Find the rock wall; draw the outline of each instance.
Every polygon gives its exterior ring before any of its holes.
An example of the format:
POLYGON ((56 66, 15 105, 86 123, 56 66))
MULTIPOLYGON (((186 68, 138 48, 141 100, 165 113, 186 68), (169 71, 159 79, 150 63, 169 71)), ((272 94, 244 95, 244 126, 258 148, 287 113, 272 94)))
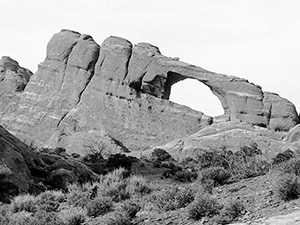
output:
POLYGON ((297 124, 299 120, 297 113, 293 104, 277 95, 263 92, 260 86, 250 83, 244 79, 210 72, 199 67, 182 62, 177 59, 163 56, 157 47, 147 43, 140 43, 134 46, 129 41, 122 38, 112 36, 103 41, 101 47, 93 40, 91 36, 68 30, 63 30, 53 36, 47 47, 47 55, 45 61, 39 65, 38 70, 31 78, 22 94, 14 93, 18 98, 18 104, 14 107, 9 107, 2 103, 0 122, 3 126, 26 142, 39 146, 47 146, 52 147, 61 146, 67 148, 69 153, 75 152, 84 154, 82 143, 96 139, 101 141, 113 151, 123 151, 125 146, 132 150, 143 149, 166 143, 177 138, 186 137, 213 123, 228 121, 237 122, 244 122, 280 131, 286 131, 297 124), (213 118, 202 113, 168 101, 172 85, 187 78, 196 79, 208 86, 211 90, 220 100, 224 109, 224 116, 213 118))

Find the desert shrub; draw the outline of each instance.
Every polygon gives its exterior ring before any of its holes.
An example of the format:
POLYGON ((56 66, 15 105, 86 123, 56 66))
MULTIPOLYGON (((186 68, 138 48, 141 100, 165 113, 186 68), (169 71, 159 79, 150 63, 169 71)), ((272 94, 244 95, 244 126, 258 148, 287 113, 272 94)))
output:
POLYGON ((201 183, 210 183, 212 180, 213 182, 213 186, 216 186, 225 184, 231 176, 231 173, 223 168, 224 167, 211 167, 201 170, 199 177, 201 183))
POLYGON ((177 186, 176 188, 162 190, 152 194, 150 197, 149 201, 159 210, 167 211, 174 210, 185 207, 193 201, 195 196, 195 191, 189 188, 181 188, 177 186))
POLYGON ((10 223, 9 221, 8 225, 65 225, 62 220, 59 219, 56 214, 43 211, 37 211, 36 213, 32 214, 30 214, 26 212, 21 212, 13 214, 10 218, 10 223))
POLYGON ((272 160, 272 165, 277 165, 281 163, 285 162, 293 158, 295 158, 295 153, 289 149, 285 150, 284 152, 280 153, 275 157, 272 160))
POLYGON ((213 222, 217 224, 229 224, 235 220, 235 219, 241 215, 244 210, 245 209, 243 204, 239 201, 231 201, 220 211, 219 215, 217 215, 213 218, 213 222))
POLYGON ((187 170, 180 170, 182 171, 177 171, 175 174, 175 180, 179 181, 180 182, 190 182, 194 181, 197 177, 198 176, 197 173, 187 170))
MULTIPOLYGON (((269 163, 265 160, 263 158, 261 155, 262 154, 260 149, 258 149, 256 143, 249 146, 245 146, 241 147, 241 150, 234 153, 231 151, 224 148, 217 150, 212 148, 209 150, 200 150, 202 154, 198 154, 196 161, 199 163, 195 166, 199 171, 206 168, 213 167, 222 167, 231 173, 234 178, 241 179, 248 178, 258 176, 265 174, 269 171, 270 167, 269 163)), ((193 166, 195 163, 193 161, 193 166)))
POLYGON ((72 184, 68 186, 68 191, 66 194, 66 201, 68 205, 76 207, 84 207, 90 200, 90 190, 87 186, 89 185, 80 186, 76 184, 72 184))
POLYGON ((58 217, 63 221, 65 225, 79 225, 85 222, 86 216, 86 212, 83 208, 79 207, 69 207, 65 209, 63 209, 59 212, 58 217))
POLYGON ((103 216, 97 218, 90 223, 90 225, 132 225, 131 219, 125 213, 117 211, 113 211, 115 212, 110 212, 106 214, 103 216))
POLYGON ((0 224, 2 225, 6 225, 10 222, 9 221, 10 208, 8 204, 3 204, 5 205, 0 205, 0 224))
POLYGON ((279 198, 286 201, 298 198, 300 194, 300 178, 296 175, 292 173, 291 174, 287 173, 285 173, 278 177, 276 182, 275 185, 275 192, 279 198))
POLYGON ((111 201, 119 202, 130 198, 130 194, 127 192, 126 188, 127 186, 126 181, 122 181, 118 182, 115 182, 110 184, 106 187, 104 192, 103 195, 108 196, 113 200, 111 201))
POLYGON ((127 179, 126 191, 130 196, 137 195, 142 195, 149 194, 151 191, 152 190, 149 183, 148 183, 146 179, 140 176, 132 176, 127 179))
POLYGON ((134 218, 136 215, 141 209, 140 205, 130 200, 128 201, 123 202, 121 206, 119 207, 121 207, 121 211, 125 213, 130 218, 134 218))
POLYGON ((186 169, 182 169, 181 167, 174 167, 170 170, 166 171, 163 173, 161 178, 170 178, 180 182, 187 183, 185 182, 190 182, 194 181, 197 177, 198 176, 197 173, 186 169))
POLYGON ((291 159, 289 160, 284 163, 283 162, 281 167, 283 172, 287 173, 291 173, 296 175, 299 176, 300 174, 300 159, 291 159))
POLYGON ((189 218, 196 220, 198 220, 206 216, 211 217, 218 214, 221 208, 221 207, 217 201, 213 198, 210 196, 206 194, 200 194, 202 195, 198 195, 195 199, 188 207, 188 212, 189 218))
POLYGON ((242 160, 241 158, 236 158, 236 161, 234 157, 232 161, 231 160, 231 165, 230 170, 235 177, 241 179, 254 177, 259 176, 266 174, 269 170, 271 165, 260 156, 255 156, 253 157, 247 157, 242 160))
POLYGON ((100 159, 103 159, 103 156, 107 155, 107 148, 103 141, 99 140, 86 140, 83 144, 83 148, 84 148, 89 152, 90 152, 85 158, 84 156, 84 160, 86 160, 90 162, 94 162, 100 159))
POLYGON ((130 176, 130 172, 129 172, 123 168, 120 168, 116 169, 102 177, 101 181, 102 183, 107 185, 120 182, 124 180, 130 176))
POLYGON ((128 193, 126 189, 127 185, 127 180, 126 180, 129 176, 130 173, 123 168, 119 168, 109 173, 101 178, 100 183, 102 194, 103 195, 111 197, 113 201, 117 202, 130 198, 130 194, 128 193))
POLYGON ((131 170, 132 163, 132 159, 124 154, 113 154, 112 156, 111 154, 107 160, 107 167, 108 167, 110 171, 121 167, 127 170, 131 170))
POLYGON ((25 194, 23 195, 19 195, 15 197, 14 198, 11 203, 11 211, 12 213, 16 213, 22 211, 31 212, 35 212, 36 210, 36 204, 37 198, 34 196, 29 194, 25 194))
POLYGON ((107 197, 101 197, 103 196, 99 197, 98 197, 89 202, 86 207, 87 211, 87 216, 92 217, 99 217, 97 216, 103 215, 108 212, 112 210, 113 206, 112 201, 112 199, 107 197))
POLYGON ((65 201, 65 194, 60 191, 48 191, 41 193, 36 199, 36 207, 40 210, 48 212, 54 212, 58 211, 58 209, 61 203, 65 201))
POLYGON ((156 149, 154 149, 151 156, 151 161, 161 161, 159 162, 173 160, 172 156, 166 151, 162 149, 158 148, 156 149))

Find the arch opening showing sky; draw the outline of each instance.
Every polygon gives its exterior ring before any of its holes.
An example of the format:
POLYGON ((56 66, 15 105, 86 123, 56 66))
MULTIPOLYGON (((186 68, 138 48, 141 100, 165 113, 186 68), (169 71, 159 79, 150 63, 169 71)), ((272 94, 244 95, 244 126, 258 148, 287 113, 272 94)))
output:
POLYGON ((187 106, 195 110, 200 111, 207 115, 212 116, 216 116, 223 115, 224 111, 220 101, 212 92, 207 86, 196 80, 192 79, 186 79, 173 84, 171 88, 171 92, 169 100, 176 103, 187 106))

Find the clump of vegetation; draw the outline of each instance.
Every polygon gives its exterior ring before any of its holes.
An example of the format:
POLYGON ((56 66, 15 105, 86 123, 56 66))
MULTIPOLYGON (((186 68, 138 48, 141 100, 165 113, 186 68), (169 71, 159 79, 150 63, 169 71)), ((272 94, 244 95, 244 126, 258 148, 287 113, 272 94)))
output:
POLYGON ((206 168, 200 171, 199 179, 201 182, 202 183, 207 184, 212 183, 214 187, 215 186, 221 185, 225 184, 232 175, 229 171, 226 170, 222 167, 208 167, 210 168, 206 168))
MULTIPOLYGON (((170 178, 176 181, 182 182, 184 183, 188 182, 192 182, 196 179, 198 175, 195 171, 187 169, 182 168, 182 167, 171 163, 172 166, 169 166, 170 170, 165 171, 162 175, 162 178, 170 178)), ((161 166, 165 165, 162 162, 161 166)))
POLYGON ((126 213, 118 211, 116 211, 108 213, 103 216, 97 218, 90 223, 90 225, 97 225, 101 224, 110 225, 132 225, 131 218, 129 218, 126 214, 126 213))
POLYGON ((238 180, 258 176, 266 174, 269 170, 270 166, 268 162, 263 159, 261 150, 257 146, 255 143, 250 146, 244 146, 238 151, 233 153, 231 150, 226 150, 226 148, 216 149, 211 148, 210 150, 200 150, 196 160, 188 159, 187 163, 197 170, 200 171, 207 168, 215 167, 219 168, 220 167, 224 168, 227 172, 227 176, 230 172, 232 178, 238 180))
POLYGON ((218 214, 220 210, 222 207, 216 200, 207 194, 199 194, 195 199, 188 207, 188 214, 190 218, 195 220, 199 220, 203 217, 212 217, 218 214))
POLYGON ((87 211, 87 216, 92 217, 97 217, 106 213, 110 211, 112 211, 113 208, 112 199, 111 199, 107 197, 101 197, 103 196, 99 197, 98 197, 89 202, 86 207, 87 211))
POLYGON ((228 224, 232 223, 235 219, 239 217, 245 209, 244 205, 239 201, 230 201, 227 205, 220 210, 219 214, 215 216, 212 220, 214 223, 219 224, 228 224))
POLYGON ((63 222, 66 225, 79 225, 84 223, 87 217, 86 209, 79 207, 75 207, 71 206, 61 210, 60 212, 59 210, 58 216, 63 222))
POLYGON ((299 198, 300 194, 300 160, 292 157, 292 158, 288 160, 276 165, 273 170, 276 174, 273 185, 275 194, 279 197, 279 199, 286 201, 299 198))
POLYGON ((127 201, 125 201, 120 207, 122 212, 123 212, 130 218, 134 218, 139 211, 141 210, 141 206, 135 202, 131 200, 127 201))
POLYGON ((161 190, 156 192, 151 195, 149 200, 158 210, 169 211, 174 210, 185 207, 193 201, 195 197, 195 192, 193 189, 189 188, 183 188, 176 186, 176 187, 168 189, 161 190))
POLYGON ((30 212, 35 212, 36 210, 37 205, 36 204, 37 199, 36 197, 29 194, 24 194, 26 195, 21 195, 17 196, 12 200, 11 205, 11 209, 12 213, 15 213, 23 211, 30 212))
POLYGON ((286 201, 294 199, 297 199, 300 195, 300 177, 295 174, 291 173, 287 173, 277 178, 275 186, 275 192, 278 196, 281 199, 286 201))

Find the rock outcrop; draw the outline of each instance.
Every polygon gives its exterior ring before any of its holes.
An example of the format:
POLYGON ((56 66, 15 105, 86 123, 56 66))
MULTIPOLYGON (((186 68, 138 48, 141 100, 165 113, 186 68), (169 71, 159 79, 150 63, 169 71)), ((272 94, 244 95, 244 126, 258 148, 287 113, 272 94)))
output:
POLYGON ((30 148, 13 136, 2 127, 0 125, 0 163, 1 171, 2 173, 2 168, 6 168, 10 171, 11 175, 7 181, 8 182, 13 183, 18 191, 24 191, 28 190, 30 183, 31 176, 30 171, 26 162, 31 160, 31 152, 30 148))
MULTIPOLYGON (((276 132, 260 127, 244 123, 223 122, 206 127, 194 134, 184 138, 176 139, 164 145, 158 146, 155 147, 142 152, 133 152, 132 155, 136 157, 146 156, 146 157, 150 158, 153 151, 157 148, 163 149, 172 155, 172 157, 179 160, 183 160, 188 157, 195 158, 204 151, 219 151, 224 149, 233 151, 234 152, 238 151, 245 146, 249 147, 256 143, 258 149, 262 150, 262 157, 267 160, 274 158, 278 154, 287 150, 290 150, 299 156, 299 150, 300 142, 292 142, 285 138, 286 132, 276 132)), ((293 133, 289 137, 295 136, 293 133)))
POLYGON ((15 135, 28 143, 32 143, 37 146, 59 147, 65 147, 68 153, 85 154, 83 143, 95 140, 105 143, 106 147, 115 152, 124 151, 125 146, 131 150, 141 150, 163 144, 179 138, 185 138, 214 123, 229 121, 235 123, 243 122, 278 131, 287 131, 299 123, 298 115, 293 104, 277 95, 262 91, 261 87, 241 78, 210 72, 199 67, 182 62, 177 59, 163 56, 158 48, 148 43, 140 43, 134 46, 129 41, 122 38, 112 36, 106 39, 100 47, 91 36, 68 30, 63 30, 53 36, 47 47, 47 53, 45 61, 39 65, 38 71, 32 76, 23 93, 18 95, 18 104, 14 107, 9 107, 2 103, 0 123, 15 135), (224 115, 213 118, 202 113, 169 101, 172 84, 188 78, 195 79, 208 86, 211 90, 220 100, 224 109, 224 115))
POLYGON ((0 126, 0 177, 2 184, 4 180, 7 187, 4 191, 8 193, 0 193, 0 201, 7 200, 5 197, 11 195, 16 195, 28 191, 34 193, 43 190, 43 187, 48 186, 48 188, 66 187, 67 183, 71 183, 75 182, 84 183, 96 179, 95 173, 87 166, 81 162, 70 157, 63 156, 34 151, 33 149, 22 142, 17 138, 0 126))
POLYGON ((6 56, 3 56, 0 61, 0 117, 2 113, 3 114, 12 112, 16 110, 18 106, 18 102, 21 94, 24 90, 32 75, 32 72, 24 68, 19 66, 18 62, 6 56))

